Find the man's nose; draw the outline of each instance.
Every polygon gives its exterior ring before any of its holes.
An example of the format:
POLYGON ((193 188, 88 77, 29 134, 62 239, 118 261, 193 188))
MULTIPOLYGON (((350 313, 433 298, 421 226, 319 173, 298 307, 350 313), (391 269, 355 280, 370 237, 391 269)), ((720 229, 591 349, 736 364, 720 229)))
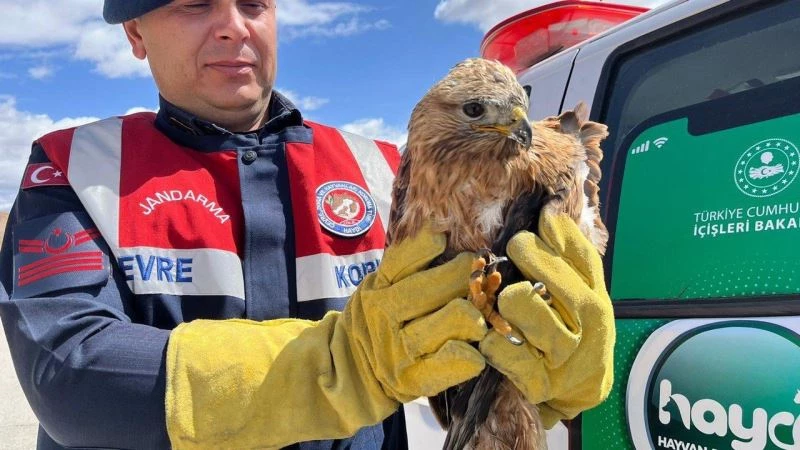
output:
POLYGON ((217 39, 224 40, 240 41, 248 38, 250 34, 246 24, 247 18, 239 8, 236 1, 222 2, 219 8, 215 8, 215 35, 217 39))

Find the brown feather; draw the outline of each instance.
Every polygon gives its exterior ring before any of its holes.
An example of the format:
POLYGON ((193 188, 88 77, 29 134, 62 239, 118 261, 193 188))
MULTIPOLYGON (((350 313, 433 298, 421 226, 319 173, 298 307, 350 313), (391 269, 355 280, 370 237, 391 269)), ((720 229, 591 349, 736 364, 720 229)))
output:
MULTIPOLYGON (((507 130, 520 124, 513 112, 517 109, 528 110, 528 97, 509 69, 494 61, 471 59, 458 64, 421 99, 412 112, 407 146, 393 188, 393 201, 386 244, 412 237, 427 223, 447 236, 446 260, 463 251, 473 251, 498 245, 501 254, 512 231, 534 228, 541 202, 548 198, 560 198, 558 207, 569 214, 599 250, 604 250, 608 234, 599 216, 600 142, 607 134, 606 126, 587 121, 587 108, 582 104, 558 116, 532 123, 533 137, 529 149, 509 137, 507 130), (516 199, 539 202, 531 205, 535 211, 523 211, 529 222, 523 220, 515 225, 508 223, 516 199), (482 104, 486 113, 478 118, 468 117, 462 107, 470 102, 482 104), (501 234, 507 226, 517 228, 501 234)), ((545 449, 544 432, 536 406, 528 404, 519 390, 491 367, 477 379, 432 398, 431 404, 442 425, 449 428, 447 448, 508 449, 545 449)), ((513 282, 513 275, 503 281, 513 282)))
POLYGON ((477 449, 505 449, 510 450, 547 449, 545 430, 540 418, 537 407, 527 402, 518 389, 507 379, 503 379, 497 392, 493 410, 482 429, 477 434, 474 443, 466 448, 477 449))

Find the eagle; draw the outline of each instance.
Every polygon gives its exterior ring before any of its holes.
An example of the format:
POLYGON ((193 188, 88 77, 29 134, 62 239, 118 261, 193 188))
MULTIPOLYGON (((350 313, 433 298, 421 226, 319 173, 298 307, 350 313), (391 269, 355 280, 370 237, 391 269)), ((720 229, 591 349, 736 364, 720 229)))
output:
MULTIPOLYGON (((589 120, 584 103, 555 117, 533 122, 528 121, 529 96, 510 69, 496 61, 472 57, 459 63, 429 90, 413 109, 408 126, 408 139, 392 189, 392 206, 387 233, 387 245, 413 236, 428 224, 436 231, 446 234, 446 250, 432 265, 440 264, 465 251, 478 253, 469 279, 470 299, 483 314, 495 332, 501 332, 512 344, 521 345, 523 340, 493 306, 503 286, 525 278, 504 255, 506 243, 519 230, 535 231, 543 207, 567 213, 600 252, 604 252, 608 234, 599 213, 600 143, 608 134, 606 126, 589 120)), ((447 430, 445 449, 546 449, 545 433, 536 405, 529 404, 519 390, 496 369, 489 366, 477 378, 428 399, 440 424, 447 430)), ((545 295, 546 287, 539 283, 533 287, 545 295)))

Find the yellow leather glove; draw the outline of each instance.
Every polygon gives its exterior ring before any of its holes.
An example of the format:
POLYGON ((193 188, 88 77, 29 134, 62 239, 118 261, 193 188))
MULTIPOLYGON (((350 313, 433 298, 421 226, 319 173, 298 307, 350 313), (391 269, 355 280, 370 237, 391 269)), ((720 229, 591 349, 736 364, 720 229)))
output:
POLYGON ((212 321, 200 320, 180 325, 171 334, 167 352, 167 379, 166 410, 168 431, 173 448, 279 448, 295 442, 349 437, 362 427, 378 423, 397 409, 398 404, 422 396, 429 396, 479 375, 485 365, 484 357, 467 341, 478 341, 486 335, 486 326, 480 313, 465 299, 472 256, 465 254, 444 265, 420 272, 444 250, 444 237, 426 231, 387 250, 378 271, 365 278, 342 313, 331 312, 318 322, 288 319, 259 322, 243 320, 212 321))
POLYGON ((541 238, 529 232, 518 233, 507 245, 508 255, 528 280, 543 281, 550 297, 547 301, 535 292, 530 281, 515 283, 505 288, 499 296, 498 305, 500 313, 525 336, 525 343, 521 346, 514 346, 498 333, 488 333, 479 348, 489 363, 509 378, 531 403, 539 404, 545 427, 549 429, 562 419, 569 419, 603 401, 609 393, 613 383, 613 350, 615 339, 615 325, 612 305, 605 286, 602 262, 597 251, 566 214, 554 214, 546 210, 540 218, 539 231, 541 238))

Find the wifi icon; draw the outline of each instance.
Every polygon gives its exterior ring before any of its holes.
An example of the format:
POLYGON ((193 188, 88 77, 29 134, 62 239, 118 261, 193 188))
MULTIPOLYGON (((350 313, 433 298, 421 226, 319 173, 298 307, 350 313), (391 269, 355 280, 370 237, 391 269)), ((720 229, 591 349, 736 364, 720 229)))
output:
POLYGON ((667 137, 659 137, 661 138, 654 139, 653 142, 657 148, 660 148, 667 143, 668 139, 667 137))

